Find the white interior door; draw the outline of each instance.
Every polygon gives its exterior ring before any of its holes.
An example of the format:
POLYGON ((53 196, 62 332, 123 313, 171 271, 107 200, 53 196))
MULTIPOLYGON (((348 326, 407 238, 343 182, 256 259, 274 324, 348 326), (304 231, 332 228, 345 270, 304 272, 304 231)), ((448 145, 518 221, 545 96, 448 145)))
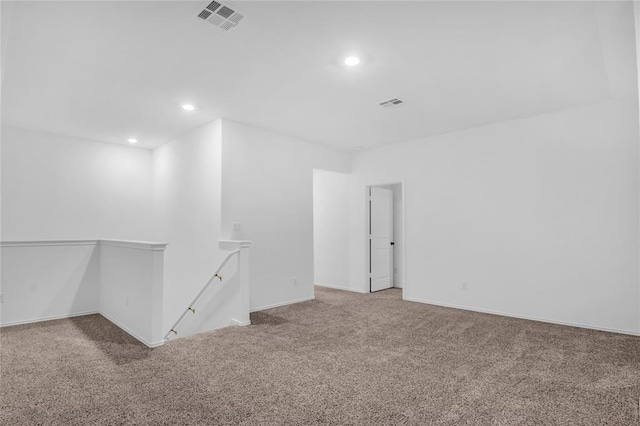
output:
POLYGON ((370 238, 369 237, 370 246, 369 254, 370 260, 370 292, 386 289, 393 287, 393 252, 392 248, 393 234, 393 194, 392 190, 383 188, 370 187, 370 196, 369 210, 370 238))

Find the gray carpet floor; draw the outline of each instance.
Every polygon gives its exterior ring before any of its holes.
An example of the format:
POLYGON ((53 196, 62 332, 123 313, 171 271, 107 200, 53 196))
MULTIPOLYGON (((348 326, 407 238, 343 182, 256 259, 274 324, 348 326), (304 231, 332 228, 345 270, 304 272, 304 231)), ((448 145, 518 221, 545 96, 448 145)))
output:
POLYGON ((462 425, 640 425, 640 338, 445 308, 402 301, 399 289, 367 295, 316 288, 316 300, 251 314, 253 325, 225 329, 173 341, 157 349, 148 349, 99 315, 2 328, 0 332, 1 390, 0 425, 52 424, 69 425, 118 424, 270 425, 345 424, 379 425, 394 424, 462 425))

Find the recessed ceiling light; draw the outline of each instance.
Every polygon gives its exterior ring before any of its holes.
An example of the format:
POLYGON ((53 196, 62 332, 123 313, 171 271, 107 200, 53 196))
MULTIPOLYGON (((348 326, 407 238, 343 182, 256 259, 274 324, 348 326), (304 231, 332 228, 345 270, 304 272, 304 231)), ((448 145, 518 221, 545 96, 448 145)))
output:
POLYGON ((138 143, 138 140, 135 138, 129 138, 128 141, 129 143, 134 144, 138 143))
POLYGON ((359 64, 360 63, 360 59, 359 58, 354 56, 350 56, 345 59, 344 62, 347 66, 355 66, 359 64))
POLYGON ((187 111, 191 111, 195 110, 195 106, 191 104, 184 104, 183 103, 182 108, 187 111))

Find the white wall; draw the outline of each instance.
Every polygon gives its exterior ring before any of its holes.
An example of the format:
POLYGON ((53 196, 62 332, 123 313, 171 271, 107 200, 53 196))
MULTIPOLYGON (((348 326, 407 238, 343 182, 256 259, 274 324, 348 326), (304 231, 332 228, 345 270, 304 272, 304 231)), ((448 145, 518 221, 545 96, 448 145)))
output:
POLYGON ((225 256, 218 248, 221 222, 221 121, 218 120, 193 131, 153 151, 154 189, 154 239, 168 243, 165 255, 164 306, 165 316, 163 323, 167 331, 208 280, 225 256))
POLYGON ((163 310, 163 262, 165 245, 154 243, 130 243, 118 241, 101 241, 99 245, 100 271, 99 312, 104 316, 150 347, 163 345, 165 332, 162 322, 163 310))
POLYGON ((4 302, 0 306, 0 324, 5 325, 39 321, 99 312, 99 285, 100 281, 99 250, 95 241, 78 241, 76 242, 61 242, 53 244, 3 244, 0 248, 3 263, 0 269, 0 278, 4 302))
POLYGON ((2 241, 23 240, 97 239, 104 238, 135 240, 148 240, 152 239, 151 224, 152 163, 150 150, 125 146, 95 142, 7 127, 2 127, 1 178, 2 214, 1 223, 2 241))
POLYGON ((405 294, 407 299, 587 326, 633 332, 640 332, 638 259, 639 253, 638 105, 635 100, 616 100, 529 118, 500 123, 430 138, 361 152, 354 157, 352 191, 355 206, 351 213, 351 283, 365 289, 365 215, 364 185, 405 180, 406 259, 405 294), (467 291, 462 290, 462 282, 469 282, 467 291))
POLYGON ((223 142, 222 215, 223 234, 230 235, 231 222, 241 222, 245 239, 252 240, 251 253, 251 308, 255 310, 296 301, 312 299, 313 295, 313 169, 319 169, 348 172, 350 165, 350 154, 294 138, 241 124, 224 120, 222 127, 223 142))
POLYGON ((313 220, 314 260, 314 281, 315 285, 351 290, 349 278, 349 187, 350 175, 342 173, 323 170, 313 170, 313 220))
POLYGON ((0 252, 3 258, 1 273, 3 302, 0 306, 0 325, 5 326, 96 313, 100 313, 148 346, 157 346, 163 343, 162 323, 162 306, 163 252, 166 244, 110 240, 62 240, 56 241, 5 242, 0 243, 0 252))

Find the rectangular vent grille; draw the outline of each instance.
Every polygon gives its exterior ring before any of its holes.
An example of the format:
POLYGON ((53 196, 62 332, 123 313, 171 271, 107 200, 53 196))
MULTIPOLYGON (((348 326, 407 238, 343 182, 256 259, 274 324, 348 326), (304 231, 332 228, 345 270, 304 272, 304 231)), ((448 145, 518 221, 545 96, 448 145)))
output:
POLYGON ((221 6, 221 4, 215 1, 213 1, 205 8, 207 9, 212 12, 213 12, 221 6))
POLYGON ((227 31, 235 26, 235 24, 229 21, 226 21, 221 24, 220 23, 220 28, 224 29, 223 30, 227 31))
POLYGON ((403 104, 405 102, 397 98, 393 98, 380 102, 379 103, 380 106, 386 108, 392 108, 397 107, 403 104))
POLYGON ((198 17, 205 20, 213 13, 207 10, 202 10, 198 16, 198 17))
POLYGON ((197 17, 218 27, 225 31, 227 31, 236 26, 236 25, 245 17, 230 6, 216 1, 211 1, 197 16, 197 17))
POLYGON ((240 21, 244 16, 238 13, 235 13, 229 17, 228 20, 236 24, 240 22, 240 21))
POLYGON ((228 19, 234 12, 233 10, 226 6, 224 6, 220 8, 216 13, 226 19, 228 19))

